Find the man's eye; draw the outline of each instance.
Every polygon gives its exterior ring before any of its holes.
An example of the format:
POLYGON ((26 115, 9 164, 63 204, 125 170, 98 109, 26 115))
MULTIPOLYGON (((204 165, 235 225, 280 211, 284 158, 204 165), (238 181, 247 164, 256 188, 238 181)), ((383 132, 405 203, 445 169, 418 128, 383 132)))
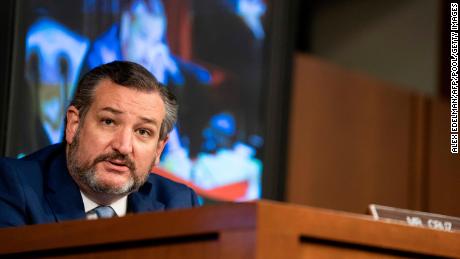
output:
POLYGON ((151 134, 149 130, 143 129, 139 129, 138 132, 141 136, 150 136, 151 134))
POLYGON ((111 119, 103 119, 102 122, 104 125, 113 125, 114 123, 115 122, 111 119))

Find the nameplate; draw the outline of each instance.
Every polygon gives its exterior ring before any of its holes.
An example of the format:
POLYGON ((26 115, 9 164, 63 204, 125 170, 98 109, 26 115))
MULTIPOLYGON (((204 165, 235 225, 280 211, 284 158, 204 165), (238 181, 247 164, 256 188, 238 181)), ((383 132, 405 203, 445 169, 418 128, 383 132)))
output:
POLYGON ((460 231, 460 218, 449 216, 424 212, 396 208, 373 204, 369 205, 369 207, 371 214, 375 220, 390 221, 395 221, 407 224, 411 226, 425 227, 438 230, 445 231, 460 231))

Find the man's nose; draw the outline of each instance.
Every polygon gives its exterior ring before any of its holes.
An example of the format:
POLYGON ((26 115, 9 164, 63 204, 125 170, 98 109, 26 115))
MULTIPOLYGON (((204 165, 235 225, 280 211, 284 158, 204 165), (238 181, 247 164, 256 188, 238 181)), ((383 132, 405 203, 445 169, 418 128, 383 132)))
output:
POLYGON ((112 142, 112 148, 116 150, 122 154, 127 155, 132 153, 133 149, 133 135, 131 130, 126 128, 122 128, 124 129, 120 129, 114 137, 113 141, 112 142))

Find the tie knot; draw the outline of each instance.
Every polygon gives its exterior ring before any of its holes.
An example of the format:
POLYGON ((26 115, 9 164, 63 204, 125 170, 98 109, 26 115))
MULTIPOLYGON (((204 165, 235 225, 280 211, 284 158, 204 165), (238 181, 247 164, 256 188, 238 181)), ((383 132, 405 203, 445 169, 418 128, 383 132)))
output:
POLYGON ((95 212, 98 218, 111 218, 117 215, 113 208, 109 206, 99 206, 91 210, 95 212))

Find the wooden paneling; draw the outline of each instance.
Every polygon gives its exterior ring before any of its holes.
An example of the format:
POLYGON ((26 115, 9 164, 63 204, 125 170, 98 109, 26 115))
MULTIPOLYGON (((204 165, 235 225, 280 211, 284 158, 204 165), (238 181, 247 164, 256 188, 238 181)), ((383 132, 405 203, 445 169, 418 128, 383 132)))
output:
POLYGON ((430 133, 428 155, 428 174, 427 185, 428 209, 431 211, 460 217, 460 154, 450 154, 450 106, 447 100, 434 99, 430 102, 429 127, 430 133))
POLYGON ((457 197, 460 197, 460 156, 450 153, 450 109, 448 100, 435 98, 406 91, 394 85, 351 72, 307 55, 297 55, 295 62, 294 81, 292 95, 288 155, 288 172, 286 184, 286 200, 290 202, 355 212, 364 212, 369 203, 374 203, 456 216, 460 216, 460 208, 457 197))
POLYGON ((387 83, 341 69, 335 66, 309 56, 298 54, 295 60, 294 82, 292 95, 288 155, 288 168, 286 201, 290 202, 363 213, 369 203, 375 203, 404 208, 411 208, 415 206, 414 187, 410 178, 414 173, 413 141, 414 110, 417 104, 415 95, 387 83))

